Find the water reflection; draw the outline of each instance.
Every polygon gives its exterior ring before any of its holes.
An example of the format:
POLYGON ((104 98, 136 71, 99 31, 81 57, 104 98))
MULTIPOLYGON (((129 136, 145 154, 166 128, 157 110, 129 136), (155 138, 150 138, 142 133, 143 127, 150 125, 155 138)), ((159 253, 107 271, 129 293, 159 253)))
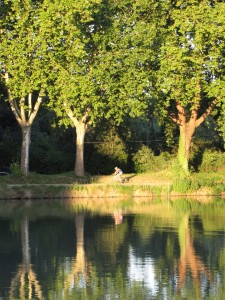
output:
POLYGON ((33 295, 36 295, 36 298, 40 300, 43 299, 41 288, 36 275, 32 267, 30 258, 29 235, 29 221, 27 217, 24 217, 21 222, 21 234, 22 256, 22 263, 18 267, 16 274, 12 278, 9 290, 9 299, 14 299, 14 294, 19 295, 19 299, 33 299, 33 295))
POLYGON ((122 224, 123 220, 123 215, 122 210, 116 210, 115 212, 114 210, 113 216, 115 224, 115 225, 119 225, 122 224))
POLYGON ((89 264, 85 256, 84 243, 84 214, 78 214, 75 216, 76 236, 76 246, 75 257, 76 258, 72 259, 72 262, 69 273, 65 279, 64 288, 64 293, 68 293, 70 289, 75 288, 73 287, 78 286, 84 288, 88 286, 91 269, 91 264, 89 264))
POLYGON ((188 275, 188 271, 190 271, 194 281, 194 284, 196 288, 197 298, 202 299, 202 289, 201 284, 204 280, 204 285, 209 286, 209 282, 211 281, 211 272, 207 269, 206 265, 203 261, 202 257, 196 254, 196 252, 193 241, 193 236, 191 235, 190 220, 189 221, 190 215, 186 214, 181 220, 178 229, 179 234, 180 256, 177 267, 178 275, 178 290, 181 290, 185 283, 185 279, 186 279, 188 275))
POLYGON ((225 291, 225 203, 220 199, 203 204, 192 199, 178 199, 174 201, 157 200, 142 203, 120 202, 110 203, 106 201, 106 206, 101 205, 101 213, 98 205, 90 207, 90 203, 86 203, 88 209, 78 203, 52 201, 46 202, 36 201, 27 206, 27 202, 1 202, 0 213, 0 264, 5 276, 0 275, 0 299, 132 299, 223 299, 225 291))

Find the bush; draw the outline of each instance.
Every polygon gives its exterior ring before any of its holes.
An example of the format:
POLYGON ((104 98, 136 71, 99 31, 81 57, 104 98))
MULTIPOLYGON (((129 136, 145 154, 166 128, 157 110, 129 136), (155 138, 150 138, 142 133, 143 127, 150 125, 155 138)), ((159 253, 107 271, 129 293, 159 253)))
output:
POLYGON ((152 150, 146 146, 144 144, 133 156, 133 160, 135 171, 138 173, 142 173, 150 171, 157 171, 160 169, 165 169, 170 165, 169 161, 170 161, 172 157, 169 153, 165 152, 162 152, 159 156, 155 156, 152 150))
POLYGON ((148 171, 152 171, 156 169, 156 167, 154 159, 154 154, 152 150, 147 147, 148 146, 143 145, 133 156, 134 168, 137 173, 143 173, 148 171))
POLYGON ((18 176, 22 176, 22 172, 20 166, 21 165, 17 162, 12 162, 10 165, 10 171, 12 175, 18 176))
POLYGON ((95 144, 88 158, 86 156, 87 164, 87 171, 93 174, 113 174, 115 166, 121 167, 125 173, 128 160, 128 155, 125 144, 122 139, 116 131, 115 128, 110 128, 110 129, 102 132, 96 139, 100 142, 95 144))
POLYGON ((220 171, 223 169, 225 169, 225 153, 218 151, 217 151, 210 149, 206 149, 203 154, 202 161, 200 168, 200 172, 212 172, 210 171, 216 172, 220 171))

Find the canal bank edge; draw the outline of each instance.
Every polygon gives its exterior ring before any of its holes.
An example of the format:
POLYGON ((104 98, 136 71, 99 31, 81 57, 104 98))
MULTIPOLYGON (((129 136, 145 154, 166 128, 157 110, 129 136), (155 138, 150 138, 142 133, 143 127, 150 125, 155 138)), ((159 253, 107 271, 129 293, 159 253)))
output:
POLYGON ((114 184, 110 185, 102 184, 80 184, 82 185, 74 184, 7 184, 9 185, 0 186, 0 200, 13 199, 49 199, 80 198, 114 198, 118 197, 122 198, 143 197, 159 197, 184 196, 219 196, 225 199, 225 185, 224 190, 216 193, 214 188, 206 187, 199 188, 198 190, 194 191, 179 192, 173 191, 172 184, 155 185, 151 184, 134 184, 136 185, 128 184, 114 184))

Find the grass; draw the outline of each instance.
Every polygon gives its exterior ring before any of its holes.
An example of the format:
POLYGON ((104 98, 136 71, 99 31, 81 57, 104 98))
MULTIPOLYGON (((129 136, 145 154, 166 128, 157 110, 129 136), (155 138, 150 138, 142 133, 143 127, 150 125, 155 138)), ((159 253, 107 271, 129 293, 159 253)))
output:
POLYGON ((15 175, 1 176, 0 179, 0 183, 11 184, 75 184, 82 183, 80 182, 85 180, 76 176, 75 176, 74 172, 67 172, 65 173, 51 175, 39 174, 35 173, 31 173, 27 176, 13 176, 15 175))
MULTIPOLYGON (((72 172, 67 172, 65 173, 50 175, 31 173, 27 176, 16 176, 12 175, 4 176, 0 176, 0 184, 78 184, 87 183, 94 184, 98 183, 107 184, 115 184, 113 177, 109 175, 101 176, 92 176, 88 175, 84 178, 78 177, 72 172)), ((134 184, 143 184, 141 185, 149 184, 158 185, 167 183, 169 184, 173 182, 176 178, 176 174, 171 171, 167 170, 160 170, 157 172, 153 172, 137 174, 133 173, 129 174, 124 174, 123 176, 129 179, 129 183, 134 184)), ((218 183, 225 183, 225 170, 220 172, 204 173, 192 173, 190 176, 191 180, 198 181, 202 185, 212 186, 218 183)))
MULTIPOLYGON (((50 175, 31 173, 27 176, 16 176, 12 175, 4 176, 0 176, 0 184, 80 184, 85 183, 94 184, 98 183, 103 184, 116 184, 113 179, 113 177, 109 175, 101 176, 92 176, 88 175, 84 178, 79 177, 75 176, 74 172, 67 172, 65 173, 50 175)), ((171 181, 172 176, 168 173, 166 174, 160 171, 156 173, 136 174, 132 173, 133 174, 124 174, 123 176, 129 179, 129 183, 145 184, 146 183, 162 183, 171 181)))
MULTIPOLYGON (((54 175, 50 175, 31 173, 27 176, 16 176, 12 175, 4 176, 0 176, 0 191, 4 194, 9 184, 17 184, 34 185, 28 187, 38 195, 38 191, 44 194, 45 187, 44 184, 49 184, 48 189, 50 193, 56 194, 60 194, 64 192, 76 191, 80 194, 84 193, 86 195, 107 195, 115 193, 115 195, 138 195, 139 191, 141 195, 153 195, 181 193, 182 194, 189 193, 193 193, 200 191, 213 194, 217 195, 225 193, 225 171, 208 173, 192 173, 190 176, 181 178, 177 177, 172 171, 164 170, 160 170, 157 172, 152 172, 140 174, 124 174, 122 175, 130 180, 125 184, 114 182, 113 177, 109 175, 101 176, 91 176, 89 175, 84 178, 76 177, 73 171, 54 175), (83 185, 84 183, 88 183, 88 185, 83 185), (41 186, 34 186, 36 184, 41 186)), ((21 196, 23 188, 22 186, 17 190, 21 190, 21 196)))

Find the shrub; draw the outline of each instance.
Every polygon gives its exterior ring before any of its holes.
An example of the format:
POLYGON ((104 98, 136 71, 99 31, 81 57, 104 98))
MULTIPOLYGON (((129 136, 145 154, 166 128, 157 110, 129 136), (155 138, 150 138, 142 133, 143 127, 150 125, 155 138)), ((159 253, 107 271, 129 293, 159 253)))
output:
POLYGON ((115 128, 111 128, 111 129, 104 131, 98 136, 97 140, 101 140, 94 145, 94 149, 92 149, 92 152, 87 160, 88 161, 87 170, 88 172, 93 173, 104 174, 111 174, 114 170, 115 166, 122 168, 125 172, 128 159, 128 155, 125 144, 122 139, 116 131, 115 128))
POLYGON ((156 168, 156 164, 153 151, 149 148, 147 146, 143 145, 133 156, 134 167, 136 172, 141 173, 143 173, 149 171, 154 171, 156 168))
POLYGON ((225 169, 225 153, 219 151, 211 150, 213 149, 208 149, 204 151, 200 168, 201 173, 202 172, 207 172, 211 171, 215 172, 220 171, 223 169, 225 169))
POLYGON ((150 171, 157 171, 160 169, 166 169, 170 163, 172 157, 169 153, 165 152, 162 152, 159 156, 155 156, 153 151, 148 147, 144 145, 133 155, 133 160, 135 171, 138 173, 142 173, 150 171))
POLYGON ((22 176, 22 172, 20 166, 21 165, 17 162, 12 162, 10 165, 10 171, 12 174, 13 175, 18 176, 22 176))

